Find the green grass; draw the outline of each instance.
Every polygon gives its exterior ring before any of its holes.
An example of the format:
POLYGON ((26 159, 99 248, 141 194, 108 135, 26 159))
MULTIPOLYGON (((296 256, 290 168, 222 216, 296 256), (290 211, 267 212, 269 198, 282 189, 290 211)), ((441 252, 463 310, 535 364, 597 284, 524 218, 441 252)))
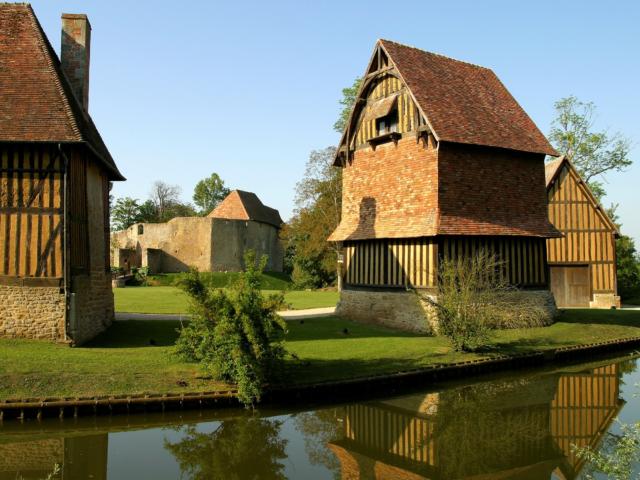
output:
MULTIPOLYGON (((173 314, 188 313, 188 298, 179 288, 168 286, 159 287, 133 287, 117 288, 113 290, 114 294, 116 311, 122 312, 173 314)), ((287 291, 285 295, 285 301, 294 309, 300 309, 335 306, 339 297, 338 291, 287 291)), ((275 290, 263 290, 266 294, 275 292, 275 290)))
MULTIPOLYGON (((261 274, 261 287, 266 290, 291 290, 293 286, 290 278, 287 274, 279 272, 265 272, 261 274)), ((240 276, 242 272, 200 272, 201 277, 208 286, 215 288, 225 288, 231 286, 240 276)), ((166 273, 168 274, 149 275, 148 280, 150 285, 155 286, 175 286, 177 282, 183 274, 181 273, 166 273)))
MULTIPOLYGON (((452 352, 445 339, 393 331, 384 328, 359 324, 336 318, 327 318, 290 322, 286 345, 287 350, 298 358, 287 358, 279 381, 291 384, 343 379, 421 367, 489 356, 495 353, 508 354, 522 353, 640 335, 640 311, 570 310, 563 313, 559 321, 550 327, 496 332, 493 349, 484 353, 466 354, 452 352)), ((131 321, 116 323, 106 332, 84 347, 76 348, 29 340, 0 340, 0 399, 13 398, 123 394, 212 390, 223 386, 200 376, 197 365, 183 363, 171 353, 179 325, 177 321, 131 321), (176 382, 187 382, 183 387, 176 382)))

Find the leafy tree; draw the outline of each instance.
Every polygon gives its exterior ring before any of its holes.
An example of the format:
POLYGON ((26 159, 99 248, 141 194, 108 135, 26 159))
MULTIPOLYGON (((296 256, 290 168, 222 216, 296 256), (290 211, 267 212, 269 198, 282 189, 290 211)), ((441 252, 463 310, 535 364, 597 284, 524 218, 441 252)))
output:
POLYGON ((128 228, 132 225, 140 221, 140 206, 137 199, 129 197, 123 197, 117 199, 111 210, 111 229, 114 231, 124 230, 128 228))
POLYGON ((343 88, 342 93, 342 98, 339 102, 342 106, 342 108, 338 119, 334 124, 333 129, 339 133, 343 133, 356 100, 356 97, 363 79, 358 76, 350 87, 343 88))
MULTIPOLYGON (((622 298, 623 302, 631 300, 633 304, 640 299, 640 255, 636 249, 635 242, 631 237, 625 235, 621 235, 616 240, 616 258, 617 280, 618 291, 622 298)), ((608 215, 620 230, 622 226, 617 211, 618 204, 611 206, 607 211, 608 215)))
POLYGON ((286 478, 284 471, 285 466, 283 462, 287 457, 285 449, 288 442, 279 436, 283 421, 254 417, 240 417, 222 422, 216 430, 210 433, 200 432, 192 424, 180 430, 186 435, 176 443, 165 440, 165 448, 175 456, 185 479, 204 480, 225 478, 229 480, 258 479, 272 479, 277 480, 286 478))
POLYGON ((199 207, 201 215, 206 216, 229 194, 230 190, 225 186, 224 182, 217 173, 213 173, 208 177, 201 180, 197 183, 194 190, 193 199, 196 206, 199 207))
POLYGON ((176 202, 168 205, 165 211, 162 221, 168 221, 173 218, 180 217, 190 217, 197 216, 198 213, 192 204, 188 203, 176 202))
MULTIPOLYGON (((285 267, 291 272, 294 283, 299 287, 321 287, 340 279, 337 269, 337 256, 340 251, 337 244, 327 242, 327 238, 337 226, 340 220, 342 195, 342 170, 332 166, 336 151, 336 147, 328 147, 324 149, 312 151, 306 166, 304 177, 296 186, 296 207, 293 218, 282 232, 286 245, 285 267)), ((356 78, 351 86, 342 90, 342 99, 338 102, 343 106, 338 119, 333 128, 340 133, 344 130, 361 84, 361 78, 356 78)))
POLYGON ((168 220, 168 214, 171 206, 180 203, 179 198, 181 188, 177 185, 170 185, 161 181, 156 181, 152 186, 150 194, 150 199, 155 207, 158 221, 163 222, 168 220))
POLYGON ((581 102, 574 95, 561 99, 555 103, 556 117, 552 124, 551 131, 549 137, 555 148, 571 161, 597 197, 601 198, 605 193, 603 183, 598 180, 604 174, 610 171, 622 171, 633 163, 629 157, 631 141, 620 133, 610 134, 606 131, 594 131, 594 123, 596 111, 596 106, 591 102, 581 102))
POLYGON ((301 287, 319 287, 333 282, 336 278, 337 255, 339 250, 337 245, 327 242, 327 238, 337 226, 340 220, 342 193, 342 170, 332 166, 336 148, 329 147, 322 150, 312 150, 306 166, 304 177, 297 183, 295 201, 296 207, 293 218, 286 227, 283 233, 287 246, 294 283, 301 287))
POLYGON ((158 214, 156 207, 152 200, 148 200, 140 205, 139 210, 139 222, 146 223, 155 223, 159 221, 158 214))
POLYGON ((237 384, 239 400, 246 405, 251 405, 260 400, 263 386, 271 377, 284 354, 284 347, 276 336, 287 329, 284 320, 277 315, 277 310, 285 303, 282 293, 264 298, 260 289, 260 279, 268 258, 264 256, 257 263, 255 252, 247 250, 244 257, 245 271, 229 291, 208 288, 197 271, 191 271, 180 280, 179 285, 191 298, 192 321, 181 329, 176 345, 178 354, 187 360, 199 362, 206 371, 220 381, 231 382, 237 384))

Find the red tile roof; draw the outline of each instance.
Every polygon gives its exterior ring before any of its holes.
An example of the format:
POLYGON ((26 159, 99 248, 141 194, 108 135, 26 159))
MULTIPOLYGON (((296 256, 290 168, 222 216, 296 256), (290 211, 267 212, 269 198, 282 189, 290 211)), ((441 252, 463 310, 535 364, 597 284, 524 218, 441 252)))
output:
POLYGON ((280 228, 283 222, 277 210, 264 205, 255 193, 239 190, 233 190, 209 215, 209 217, 216 218, 236 220, 250 220, 265 223, 280 228))
POLYGON ((73 94, 68 80, 61 70, 60 62, 44 33, 30 5, 0 3, 0 127, 0 142, 48 142, 85 144, 96 156, 109 172, 111 180, 124 180, 92 120, 73 94))
POLYGON ((401 76, 438 140, 458 143, 488 146, 557 156, 558 154, 529 117, 493 72, 489 69, 386 40, 379 40, 380 44, 401 76))

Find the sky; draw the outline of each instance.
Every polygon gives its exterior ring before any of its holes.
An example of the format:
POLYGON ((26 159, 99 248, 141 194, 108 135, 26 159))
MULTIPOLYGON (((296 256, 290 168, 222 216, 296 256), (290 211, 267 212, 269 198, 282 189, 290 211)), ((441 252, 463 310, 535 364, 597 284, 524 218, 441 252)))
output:
POLYGON ((640 93, 640 2, 541 1, 531 2, 497 1, 402 2, 360 1, 207 1, 33 0, 32 5, 54 47, 59 54, 61 12, 88 14, 92 27, 89 110, 127 182, 116 183, 113 195, 147 199, 153 181, 160 180, 181 186, 183 200, 190 202, 196 182, 216 171, 229 187, 256 192, 265 204, 279 209, 285 220, 292 214, 296 182, 301 178, 310 151, 337 144, 340 135, 331 128, 338 115, 341 90, 362 75, 377 39, 384 38, 492 68, 544 134, 548 134, 554 115, 554 102, 571 94, 598 106, 597 128, 625 134, 633 143, 631 157, 636 164, 624 172, 607 174, 605 206, 617 204, 624 232, 640 243, 640 93))

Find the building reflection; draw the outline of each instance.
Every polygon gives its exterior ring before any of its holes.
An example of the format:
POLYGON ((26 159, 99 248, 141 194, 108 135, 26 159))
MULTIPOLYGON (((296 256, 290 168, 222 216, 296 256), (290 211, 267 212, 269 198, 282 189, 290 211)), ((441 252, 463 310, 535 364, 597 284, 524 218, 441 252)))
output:
POLYGON ((107 473, 108 434, 87 435, 83 432, 82 436, 53 436, 47 434, 25 435, 23 439, 6 441, 0 435, 0 480, 42 480, 47 478, 56 479, 84 479, 106 480, 107 473), (55 470, 57 464, 60 472, 49 477, 55 470))
POLYGON ((385 401, 346 405, 342 418, 343 438, 329 443, 329 447, 340 461, 341 478, 345 480, 366 479, 447 479, 462 478, 485 479, 530 479, 551 478, 552 474, 561 479, 575 479, 585 465, 573 454, 572 445, 597 447, 624 403, 619 397, 620 370, 618 363, 575 373, 549 375, 508 381, 483 383, 442 392, 407 396, 385 401))
POLYGON ((572 445, 597 447, 625 402, 619 396, 620 380, 625 363, 576 368, 570 371, 480 382, 432 393, 409 395, 380 401, 362 402, 329 409, 291 414, 297 430, 304 435, 306 456, 287 459, 287 445, 294 438, 278 418, 262 417, 227 410, 87 418, 60 421, 5 424, 0 427, 0 480, 45 479, 58 464, 61 471, 51 479, 106 479, 108 470, 109 433, 160 428, 174 433, 160 445, 159 454, 168 456, 176 462, 184 478, 286 478, 285 465, 300 460, 322 466, 343 480, 369 479, 390 480, 445 479, 534 479, 554 477, 563 480, 575 479, 586 466, 573 454, 572 445), (203 422, 217 422, 213 431, 196 427, 203 422))

